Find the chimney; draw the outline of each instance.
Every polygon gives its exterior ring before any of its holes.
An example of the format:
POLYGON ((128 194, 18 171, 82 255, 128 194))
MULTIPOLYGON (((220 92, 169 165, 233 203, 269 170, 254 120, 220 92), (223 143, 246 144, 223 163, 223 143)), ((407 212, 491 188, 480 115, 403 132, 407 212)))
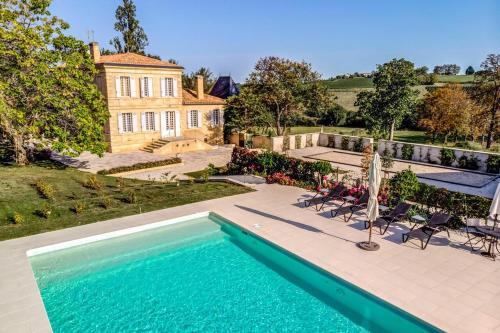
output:
POLYGON ((202 75, 197 75, 196 78, 197 97, 199 99, 203 99, 204 97, 204 79, 202 75))
POLYGON ((100 61, 100 53, 99 44, 96 42, 91 42, 89 45, 91 57, 93 58, 95 64, 96 63, 100 61))

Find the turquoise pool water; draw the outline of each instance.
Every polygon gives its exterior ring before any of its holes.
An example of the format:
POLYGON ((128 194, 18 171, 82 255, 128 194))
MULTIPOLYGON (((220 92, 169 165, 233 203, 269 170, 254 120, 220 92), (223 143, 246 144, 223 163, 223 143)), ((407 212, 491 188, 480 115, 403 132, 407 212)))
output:
POLYGON ((31 257, 30 261, 54 332, 295 332, 439 332, 435 328, 304 262, 216 216, 212 215, 177 224, 31 257))

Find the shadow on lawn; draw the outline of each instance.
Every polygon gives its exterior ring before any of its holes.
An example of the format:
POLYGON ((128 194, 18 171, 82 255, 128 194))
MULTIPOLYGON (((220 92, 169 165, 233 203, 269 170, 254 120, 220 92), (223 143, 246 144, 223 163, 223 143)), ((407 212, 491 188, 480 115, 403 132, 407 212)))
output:
POLYGON ((274 215, 264 212, 251 208, 238 205, 234 205, 243 210, 256 214, 281 222, 286 223, 295 227, 308 231, 323 234, 339 239, 343 240, 347 242, 355 243, 354 241, 341 237, 327 233, 322 230, 310 225, 295 221, 287 219, 274 215))

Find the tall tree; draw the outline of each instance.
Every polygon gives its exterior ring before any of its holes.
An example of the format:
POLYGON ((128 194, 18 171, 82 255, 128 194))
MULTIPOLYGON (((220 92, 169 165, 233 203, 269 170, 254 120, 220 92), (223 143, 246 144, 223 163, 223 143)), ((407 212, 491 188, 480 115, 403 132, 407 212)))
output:
POLYGON ((434 140, 439 135, 443 136, 446 144, 449 135, 473 135, 473 141, 478 132, 472 126, 480 125, 473 119, 480 111, 479 106, 475 104, 463 87, 459 84, 450 84, 443 87, 437 88, 427 93, 423 100, 422 107, 419 109, 421 114, 419 124, 429 132, 434 140))
POLYGON ((96 72, 95 66, 88 52, 88 48, 83 42, 63 33, 70 26, 47 11, 51 1, 41 0, 5 0, 0 3, 0 133, 9 139, 15 150, 15 156, 17 164, 27 164, 29 151, 33 147, 47 147, 54 150, 71 154, 76 154, 86 150, 99 154, 104 152, 105 148, 103 127, 108 117, 108 113, 101 95, 93 83, 96 72))
POLYGON ((227 103, 227 109, 240 109, 245 111, 253 126, 273 129, 277 135, 283 135, 298 115, 303 115, 306 110, 315 108, 325 110, 331 106, 332 100, 328 94, 326 86, 320 83, 320 75, 311 69, 311 65, 304 62, 296 62, 286 59, 275 57, 268 57, 258 60, 254 70, 249 76, 239 96, 229 99, 227 103))
POLYGON ((466 75, 473 75, 475 72, 474 68, 472 66, 468 66, 465 72, 466 75))
POLYGON ((481 69, 475 73, 475 81, 476 85, 475 94, 476 99, 485 107, 486 111, 485 117, 488 117, 487 148, 490 148, 493 142, 495 136, 499 131, 499 121, 498 123, 500 104, 500 54, 489 54, 486 59, 481 65, 481 69))
POLYGON ((383 136, 393 140, 394 130, 399 126, 403 119, 415 109, 418 91, 412 88, 418 82, 413 63, 404 59, 394 59, 389 62, 382 65, 378 65, 374 75, 373 82, 375 87, 375 91, 363 91, 358 94, 355 105, 359 107, 359 111, 365 122, 369 131, 374 134, 383 136))
POLYGON ((112 39, 110 43, 118 53, 128 52, 132 52, 141 54, 145 54, 145 49, 148 44, 148 39, 144 31, 136 17, 136 7, 132 0, 123 0, 122 5, 118 6, 115 14, 116 22, 114 26, 115 30, 121 33, 121 38, 117 36, 112 39))

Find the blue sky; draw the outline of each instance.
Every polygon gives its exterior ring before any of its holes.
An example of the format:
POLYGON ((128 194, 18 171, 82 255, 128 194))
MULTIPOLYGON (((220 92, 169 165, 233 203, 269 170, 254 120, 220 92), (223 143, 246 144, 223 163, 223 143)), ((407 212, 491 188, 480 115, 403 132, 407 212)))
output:
MULTIPOLYGON (((231 75, 238 81, 243 81, 259 58, 272 55, 310 62, 325 78, 347 72, 370 72, 375 66, 396 57, 404 57, 420 66, 425 65, 432 69, 435 64, 456 63, 462 67, 462 72, 468 64, 477 68, 488 53, 500 53, 500 0, 328 0, 298 1, 290 0, 235 0, 187 1, 153 0, 135 0, 138 18, 149 38, 148 52, 159 55, 164 59, 174 58, 190 72, 204 65, 217 75, 231 75)), ((118 33, 113 30, 115 9, 122 0, 53 0, 50 11, 71 24, 69 33, 88 42, 87 31, 92 28, 96 40, 103 46, 110 48, 109 40, 118 33)))

